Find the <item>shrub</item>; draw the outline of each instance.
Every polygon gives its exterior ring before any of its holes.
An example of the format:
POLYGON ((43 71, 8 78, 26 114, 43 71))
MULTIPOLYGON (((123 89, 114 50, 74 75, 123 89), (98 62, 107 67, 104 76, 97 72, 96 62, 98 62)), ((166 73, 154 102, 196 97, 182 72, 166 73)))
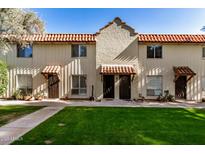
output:
POLYGON ((8 81, 8 75, 7 66, 5 62, 1 61, 0 62, 0 96, 1 96, 6 92, 8 81))
POLYGON ((175 101, 174 96, 169 93, 169 90, 166 90, 164 91, 165 95, 164 96, 161 94, 158 96, 157 101, 164 102, 174 102, 175 101))
POLYGON ((17 90, 13 93, 12 98, 16 100, 23 99, 22 93, 21 90, 17 90))

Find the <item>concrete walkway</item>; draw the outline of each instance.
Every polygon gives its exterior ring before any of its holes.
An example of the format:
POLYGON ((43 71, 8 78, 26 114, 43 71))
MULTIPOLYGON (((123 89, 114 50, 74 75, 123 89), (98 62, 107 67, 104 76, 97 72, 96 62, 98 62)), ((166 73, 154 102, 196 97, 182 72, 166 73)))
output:
POLYGON ((80 101, 75 101, 71 100, 65 101, 57 99, 51 99, 53 100, 34 101, 1 101, 0 99, 0 105, 18 105, 37 106, 45 106, 56 107, 75 106, 92 106, 111 107, 150 107, 169 108, 205 108, 205 103, 189 102, 168 102, 164 103, 160 102, 151 102, 153 101, 146 102, 148 101, 142 102, 129 101, 119 100, 113 100, 107 101, 109 100, 103 100, 100 102, 82 100, 80 101))
POLYGON ((0 145, 6 145, 10 144, 15 140, 22 139, 21 136, 22 136, 29 131, 55 114, 64 108, 64 107, 60 106, 62 107, 56 106, 58 107, 46 107, 39 110, 21 118, 15 121, 0 127, 0 145))

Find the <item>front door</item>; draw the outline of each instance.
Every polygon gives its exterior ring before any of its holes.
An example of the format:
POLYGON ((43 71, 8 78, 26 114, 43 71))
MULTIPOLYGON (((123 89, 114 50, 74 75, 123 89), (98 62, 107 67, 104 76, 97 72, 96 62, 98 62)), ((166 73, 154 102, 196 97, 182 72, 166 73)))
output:
POLYGON ((104 75, 103 78, 103 97, 106 98, 114 98, 114 75, 104 75))
POLYGON ((120 80, 119 95, 120 99, 130 99, 131 95, 131 82, 130 75, 120 75, 120 80))
POLYGON ((186 83, 187 77, 185 76, 180 76, 175 82, 175 97, 179 99, 186 99, 186 83))
POLYGON ((59 96, 59 79, 57 75, 49 75, 48 78, 48 94, 49 98, 58 98, 59 96))

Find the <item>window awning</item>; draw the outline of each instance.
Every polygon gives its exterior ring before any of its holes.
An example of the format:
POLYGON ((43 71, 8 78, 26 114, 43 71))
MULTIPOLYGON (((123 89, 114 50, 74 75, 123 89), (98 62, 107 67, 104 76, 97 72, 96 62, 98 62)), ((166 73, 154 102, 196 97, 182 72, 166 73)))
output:
POLYGON ((44 78, 48 78, 48 75, 55 75, 59 76, 61 68, 62 67, 58 65, 56 66, 46 66, 41 73, 42 74, 46 77, 44 78))
POLYGON ((126 74, 136 74, 136 72, 133 66, 131 65, 101 65, 100 70, 100 74, 123 74, 121 75, 126 74))
POLYGON ((173 81, 175 81, 179 78, 177 77, 184 76, 189 76, 188 80, 187 78, 187 83, 193 76, 197 75, 196 74, 192 69, 187 66, 179 66, 177 67, 173 67, 173 68, 175 75, 175 80, 173 81))

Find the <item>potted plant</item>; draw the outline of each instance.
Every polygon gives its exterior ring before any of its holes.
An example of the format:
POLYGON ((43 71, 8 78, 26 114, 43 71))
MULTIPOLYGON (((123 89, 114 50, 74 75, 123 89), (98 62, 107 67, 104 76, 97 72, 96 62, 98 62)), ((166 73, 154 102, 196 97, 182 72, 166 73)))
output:
POLYGON ((35 96, 35 100, 42 100, 44 97, 44 93, 42 92, 38 92, 35 96))
POLYGON ((32 100, 33 96, 32 98, 32 95, 26 95, 25 97, 24 95, 24 100, 28 101, 32 100))

